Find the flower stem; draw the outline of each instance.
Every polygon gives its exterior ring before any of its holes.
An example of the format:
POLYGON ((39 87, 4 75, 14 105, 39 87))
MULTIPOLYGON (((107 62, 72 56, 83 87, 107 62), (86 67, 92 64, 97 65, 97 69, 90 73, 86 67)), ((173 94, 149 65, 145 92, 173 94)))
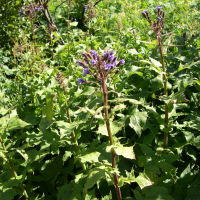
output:
MULTIPOLYGON (((4 154, 9 163, 10 167, 14 177, 16 178, 14 179, 17 179, 17 175, 18 176, 11 161, 6 153, 6 149, 2 139, 0 135, 0 141, 2 145, 4 152, 4 154)), ((28 195, 25 189, 21 183, 19 183, 19 186, 24 194, 25 198, 28 199, 29 199, 28 195)))
MULTIPOLYGON (((105 118, 107 130, 109 138, 110 144, 111 145, 115 144, 113 142, 113 141, 110 125, 108 113, 108 105, 107 98, 108 100, 107 91, 106 84, 106 80, 105 77, 102 81, 102 85, 104 98, 104 106, 105 118)), ((114 173, 114 182, 117 195, 118 200, 122 200, 121 191, 117 184, 118 184, 118 178, 116 173, 114 173)), ((112 153, 112 168, 116 168, 115 152, 113 148, 112 153)))
MULTIPOLYGON (((164 57, 162 49, 161 40, 160 36, 157 37, 158 41, 159 49, 160 53, 161 61, 163 73, 164 90, 164 95, 167 96, 168 96, 167 89, 167 81, 166 70, 164 61, 164 57)), ((166 122, 165 128, 167 128, 168 124, 168 105, 169 104, 165 103, 165 124, 166 122)), ((164 132, 164 148, 167 148, 168 146, 168 132, 164 132)))

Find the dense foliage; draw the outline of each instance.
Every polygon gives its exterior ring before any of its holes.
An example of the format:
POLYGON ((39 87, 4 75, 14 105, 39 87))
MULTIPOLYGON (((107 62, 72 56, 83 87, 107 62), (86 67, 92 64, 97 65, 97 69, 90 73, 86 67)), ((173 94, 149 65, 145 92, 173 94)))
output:
POLYGON ((17 199, 44 200, 93 200, 98 199, 107 200, 112 199, 135 200, 198 200, 200 195, 200 178, 199 174, 200 160, 200 111, 199 107, 200 99, 200 0, 163 1, 141 0, 66 0, 23 0, 1 0, 0 5, 0 131, 0 200, 7 200, 17 199))

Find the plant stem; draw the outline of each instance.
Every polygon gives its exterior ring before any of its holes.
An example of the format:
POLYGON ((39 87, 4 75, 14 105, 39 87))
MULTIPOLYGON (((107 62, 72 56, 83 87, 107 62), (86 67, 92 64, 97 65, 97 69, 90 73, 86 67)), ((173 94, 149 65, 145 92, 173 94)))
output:
MULTIPOLYGON (((14 179, 17 179, 17 175, 18 176, 11 161, 6 153, 6 149, 2 139, 0 135, 0 141, 2 145, 4 152, 4 154, 9 163, 10 167, 14 177, 16 178, 14 179)), ((19 185, 22 191, 23 192, 26 199, 29 199, 28 195, 25 189, 21 183, 19 183, 19 185)))
MULTIPOLYGON (((74 144, 77 152, 81 152, 80 151, 77 140, 76 140, 75 136, 75 132, 73 130, 71 133, 73 141, 74 144)), ((68 122, 71 124, 72 123, 69 111, 69 108, 66 101, 65 102, 65 103, 67 111, 68 122)), ((84 173, 86 173, 87 172, 86 167, 84 163, 81 163, 82 168, 84 173)), ((65 96, 66 96, 66 90, 64 85, 63 88, 65 96)))
MULTIPOLYGON (((113 141, 110 125, 108 111, 108 105, 107 98, 108 100, 107 91, 106 84, 106 80, 105 77, 102 81, 102 85, 104 98, 104 106, 105 118, 107 130, 109 138, 110 144, 111 145, 115 144, 113 142, 113 141)), ((114 173, 114 182, 117 195, 118 200, 122 200, 121 191, 117 184, 118 184, 118 178, 116 173, 114 173)), ((112 168, 116 168, 115 152, 113 148, 112 153, 112 168)))
MULTIPOLYGON (((158 43, 160 54, 162 66, 163 74, 164 90, 164 95, 167 96, 168 96, 167 89, 167 81, 166 70, 164 61, 164 57, 162 49, 161 40, 160 36, 156 37, 158 38, 158 43)), ((165 128, 167 128, 168 124, 168 105, 169 104, 165 103, 165 124, 166 122, 165 128)), ((164 132, 164 148, 167 148, 168 146, 168 132, 164 132)))

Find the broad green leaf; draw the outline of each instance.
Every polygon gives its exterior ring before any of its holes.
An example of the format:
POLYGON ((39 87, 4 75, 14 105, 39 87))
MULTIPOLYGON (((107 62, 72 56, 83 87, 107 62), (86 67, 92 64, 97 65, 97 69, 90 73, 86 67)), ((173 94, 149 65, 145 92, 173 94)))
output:
POLYGON ((153 185, 145 188, 146 190, 145 200, 174 200, 169 194, 168 190, 166 188, 153 185))
POLYGON ((200 189, 199 191, 200 185, 200 176, 198 176, 195 180, 190 186, 187 191, 187 195, 186 200, 196 200, 200 199, 200 189))
POLYGON ((11 188, 12 189, 4 190, 6 191, 1 191, 0 195, 0 199, 3 200, 13 200, 16 194, 16 191, 11 188))
POLYGON ((122 144, 118 143, 117 144, 110 146, 109 145, 106 149, 106 151, 110 152, 108 151, 111 151, 112 147, 114 149, 117 155, 121 155, 126 158, 131 159, 135 159, 135 155, 133 151, 133 146, 128 147, 124 147, 122 144))
POLYGON ((199 148, 200 150, 200 136, 197 136, 194 140, 194 144, 198 150, 199 148))
POLYGON ((81 163, 90 162, 90 163, 99 162, 98 157, 99 159, 100 153, 95 151, 95 152, 88 153, 86 152, 82 152, 80 156, 77 157, 79 158, 81 163))
POLYGON ((63 164, 66 160, 69 160, 67 159, 73 155, 72 152, 68 151, 65 151, 65 155, 64 153, 62 160, 63 160, 63 164))
POLYGON ((128 101, 133 104, 137 104, 135 105, 139 104, 143 104, 142 103, 134 99, 126 98, 118 98, 114 100, 111 100, 111 104, 113 102, 120 102, 118 103, 123 102, 124 102, 128 101))
MULTIPOLYGON (((117 122, 113 121, 115 122, 110 122, 110 126, 112 135, 114 135, 120 131, 123 127, 123 125, 121 123, 117 122)), ((107 129, 106 124, 100 124, 98 129, 97 133, 101 133, 103 135, 108 136, 108 132, 107 129)))
POLYGON ((79 183, 75 183, 73 179, 69 184, 66 184, 61 187, 58 187, 58 191, 57 198, 59 200, 83 200, 83 197, 82 199, 81 194, 83 190, 83 185, 79 183))
POLYGON ((96 92, 96 88, 94 87, 89 86, 85 87, 81 94, 82 95, 91 95, 96 92))
POLYGON ((102 178, 106 178, 105 175, 105 166, 101 166, 90 170, 88 173, 89 174, 88 177, 87 181, 84 187, 84 190, 86 190, 92 187, 93 187, 93 185, 100 181, 102 178))
POLYGON ((70 26, 77 26, 78 22, 72 22, 71 21, 70 26))
POLYGON ((146 122, 147 118, 147 112, 141 112, 137 109, 135 109, 130 118, 130 121, 129 126, 135 130, 135 131, 138 135, 140 137, 144 126, 146 122))
POLYGON ((7 128, 8 130, 12 130, 21 129, 31 124, 27 123, 20 119, 16 116, 15 117, 11 117, 8 123, 7 128))
POLYGON ((48 94, 46 97, 46 101, 47 105, 46 106, 42 108, 42 112, 45 117, 46 115, 46 118, 50 124, 51 122, 54 114, 53 109, 53 100, 54 94, 48 94))
POLYGON ((130 55, 134 55, 138 54, 137 50, 135 49, 128 49, 128 51, 127 49, 128 53, 132 54, 130 55))
POLYGON ((135 178, 135 183, 136 181, 141 189, 142 189, 148 186, 150 186, 154 184, 148 177, 144 172, 143 173, 139 173, 141 174, 135 178))

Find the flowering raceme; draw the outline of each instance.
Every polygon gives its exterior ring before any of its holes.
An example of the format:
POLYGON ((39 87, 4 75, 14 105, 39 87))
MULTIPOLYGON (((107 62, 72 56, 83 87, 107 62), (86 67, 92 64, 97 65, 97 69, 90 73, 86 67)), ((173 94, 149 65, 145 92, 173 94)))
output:
MULTIPOLYGON (((83 76, 85 76, 87 74, 91 75, 96 79, 102 81, 108 78, 109 75, 113 73, 116 74, 119 72, 119 69, 115 69, 118 67, 125 64, 125 60, 123 59, 118 62, 118 60, 117 62, 118 56, 114 56, 114 51, 105 51, 103 56, 102 54, 102 56, 98 54, 95 50, 90 50, 90 51, 86 53, 82 52, 83 60, 85 61, 79 60, 76 62, 79 66, 83 67, 83 76)), ((78 81, 78 85, 80 85, 87 82, 81 78, 79 78, 78 81)))

